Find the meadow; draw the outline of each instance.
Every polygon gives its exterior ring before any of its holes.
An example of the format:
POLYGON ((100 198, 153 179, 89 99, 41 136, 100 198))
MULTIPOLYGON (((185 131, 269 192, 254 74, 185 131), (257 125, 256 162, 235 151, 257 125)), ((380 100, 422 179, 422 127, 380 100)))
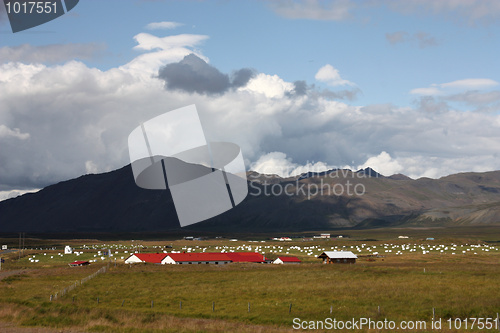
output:
MULTIPOLYGON (((374 320, 421 320, 430 323, 433 317, 442 319, 495 318, 500 311, 500 251, 497 243, 467 238, 455 238, 431 241, 413 238, 372 241, 351 239, 279 242, 211 240, 203 241, 165 241, 77 242, 73 245, 80 254, 64 255, 61 247, 55 249, 43 247, 27 250, 21 260, 12 252, 2 268, 16 273, 0 281, 0 320, 27 326, 42 326, 59 328, 72 327, 91 332, 256 332, 291 331, 294 318, 309 321, 320 321, 330 318, 349 321, 353 318, 370 318, 374 320), (122 258, 139 249, 144 252, 175 251, 197 252, 210 251, 258 251, 271 258, 281 255, 296 255, 304 262, 299 265, 231 264, 218 266, 212 265, 160 265, 146 264, 124 265, 122 258), (333 249, 349 250, 361 256, 355 265, 324 265, 315 257, 323 251, 333 249), (53 301, 48 300, 51 295, 108 265, 108 271, 80 285, 67 294, 53 301), (92 260, 91 265, 84 267, 70 267, 66 264, 73 260, 92 260), (106 249, 111 249, 112 257, 102 255, 106 249), (376 258, 362 256, 378 253, 376 258)), ((466 332, 486 331, 468 328, 466 332)), ((440 331, 465 331, 444 329, 440 331)))

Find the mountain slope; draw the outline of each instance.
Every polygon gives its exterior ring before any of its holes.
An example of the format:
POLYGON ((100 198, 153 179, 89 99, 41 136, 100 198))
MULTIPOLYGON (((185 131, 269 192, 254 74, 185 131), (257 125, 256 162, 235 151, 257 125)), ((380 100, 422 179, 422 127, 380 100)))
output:
MULTIPOLYGON (((254 172, 248 172, 249 194, 245 200, 234 209, 206 221, 187 227, 198 230, 246 232, 321 230, 343 228, 369 228, 387 226, 437 226, 475 224, 495 224, 500 222, 500 171, 481 173, 465 173, 447 176, 437 180, 425 178, 414 180, 402 175, 383 177, 370 168, 356 172, 345 170, 333 170, 318 174, 308 174, 284 179, 274 175, 261 175, 254 172)), ((130 165, 105 174, 87 175, 46 187, 40 191, 0 202, 0 232, 126 232, 163 231, 181 229, 169 190, 145 190, 135 186, 130 165)))

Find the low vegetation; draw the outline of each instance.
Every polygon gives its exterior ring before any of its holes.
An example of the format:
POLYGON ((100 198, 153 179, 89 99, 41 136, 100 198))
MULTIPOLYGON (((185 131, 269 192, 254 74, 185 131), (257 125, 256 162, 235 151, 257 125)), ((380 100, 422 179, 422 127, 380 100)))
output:
MULTIPOLYGON (((290 254, 299 255, 305 262, 299 265, 232 264, 218 266, 212 265, 166 265, 138 264, 132 265, 110 262, 108 272, 100 275, 53 301, 48 300, 51 294, 78 281, 108 264, 107 260, 98 260, 87 267, 70 267, 52 252, 34 251, 15 261, 15 255, 6 263, 8 270, 18 272, 0 281, 0 320, 27 326, 74 327, 95 332, 186 332, 209 331, 266 332, 291 330, 294 317, 309 320, 368 318, 375 320, 424 320, 430 323, 434 309, 436 317, 446 319, 478 317, 495 318, 500 311, 500 286, 497 279, 500 274, 500 251, 493 250, 452 254, 452 247, 466 246, 468 240, 453 239, 449 244, 438 244, 451 248, 442 252, 435 250, 425 254, 421 251, 401 253, 379 251, 382 256, 375 259, 363 257, 354 265, 322 265, 315 257, 299 251, 290 254), (32 255, 45 257, 37 265, 27 261, 32 255), (53 263, 46 256, 55 256, 53 263)), ((207 242, 174 242, 174 247, 231 245, 240 246, 249 242, 207 242)), ((346 241, 344 246, 360 246, 367 241, 346 241)), ((370 246, 382 249, 387 242, 371 242, 370 246)), ((324 245, 337 245, 339 240, 319 241, 324 245)), ((91 249, 79 257, 95 258, 91 249)), ((292 242, 287 247, 304 247, 304 243, 292 242)), ((400 249, 403 240, 392 244, 400 249)), ((274 246, 286 246, 280 242, 273 242, 274 246)))

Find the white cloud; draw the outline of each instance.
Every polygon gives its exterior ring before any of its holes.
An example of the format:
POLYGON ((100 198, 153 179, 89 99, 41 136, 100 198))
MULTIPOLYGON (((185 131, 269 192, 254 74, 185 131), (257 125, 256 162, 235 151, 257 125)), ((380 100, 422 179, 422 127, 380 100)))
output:
POLYGON ((349 164, 364 165, 368 160, 376 162, 382 173, 401 172, 413 177, 425 175, 436 177, 459 171, 480 171, 497 169, 500 164, 500 116, 490 113, 460 112, 448 109, 433 113, 417 108, 399 108, 389 105, 352 106, 314 94, 291 96, 294 85, 276 75, 258 74, 243 88, 212 96, 165 89, 160 79, 137 71, 138 60, 147 73, 155 73, 160 63, 182 60, 177 54, 191 52, 191 47, 204 38, 193 38, 188 42, 163 44, 164 40, 142 43, 145 53, 123 66, 102 71, 75 61, 56 66, 14 63, 0 64, 0 122, 2 126, 0 140, 0 189, 5 191, 23 188, 39 188, 61 180, 73 178, 89 172, 112 170, 129 163, 127 140, 128 134, 142 122, 173 109, 192 104, 197 105, 208 140, 235 142, 241 147, 248 166, 252 165, 259 170, 270 165, 290 170, 288 174, 349 164), (144 60, 144 56, 152 56, 154 60, 144 60))
POLYGON ((193 48, 209 38, 209 36, 203 35, 184 34, 164 37, 159 37, 146 33, 140 33, 133 37, 139 45, 134 47, 135 50, 144 51, 154 51, 140 55, 121 68, 127 71, 133 71, 138 75, 146 77, 153 75, 157 75, 160 67, 172 62, 177 62, 181 60, 187 55, 193 53, 204 60, 208 62, 208 59, 199 52, 193 48))
POLYGON ((433 84, 427 88, 417 88, 410 91, 411 94, 422 95, 436 95, 449 94, 458 91, 463 91, 483 89, 491 88, 500 84, 496 81, 491 79, 485 78, 469 78, 467 79, 458 80, 446 83, 438 84, 433 84))
POLYGON ((338 70, 331 65, 327 64, 319 69, 315 76, 315 79, 319 81, 326 82, 328 85, 333 86, 353 85, 355 84, 347 80, 342 79, 340 75, 338 70))
POLYGON ((41 63, 58 63, 76 59, 86 60, 94 58, 100 55, 106 49, 106 45, 102 44, 92 43, 80 44, 82 43, 72 43, 68 44, 56 44, 37 46, 26 44, 11 47, 7 46, 0 48, 0 63, 12 61, 14 62, 41 63))
POLYGON ((174 29, 178 27, 184 25, 181 23, 168 21, 164 21, 162 22, 153 22, 146 25, 146 29, 150 30, 167 29, 174 29))
POLYGON ((439 85, 443 88, 447 88, 467 90, 473 90, 487 88, 499 85, 497 81, 490 79, 480 78, 463 79, 439 85))
POLYGON ((98 165, 92 161, 88 160, 90 161, 86 161, 85 164, 86 174, 96 174, 100 172, 98 165))
POLYGON ((309 0, 300 1, 286 0, 282 0, 280 1, 273 1, 269 4, 274 11, 281 16, 292 19, 330 20, 337 21, 343 20, 350 17, 350 9, 356 6, 354 3, 348 0, 335 0, 331 1, 309 0))
POLYGON ((250 80, 245 87, 241 88, 240 87, 240 91, 249 91, 259 93, 264 95, 269 98, 283 98, 285 93, 293 91, 294 87, 293 83, 286 82, 277 75, 269 75, 262 73, 260 73, 250 80))
POLYGON ((364 164, 360 165, 357 169, 363 169, 369 167, 375 170, 379 173, 385 176, 388 176, 402 172, 404 169, 402 165, 398 161, 393 159, 387 152, 383 151, 378 155, 369 158, 364 164))
POLYGON ((28 190, 18 190, 4 191, 0 191, 0 201, 6 200, 8 199, 17 197, 27 193, 34 193, 39 191, 41 189, 32 189, 28 190))
POLYGON ((13 137, 21 140, 25 140, 30 138, 30 134, 28 133, 21 133, 20 129, 18 128, 11 129, 6 126, 2 124, 0 124, 0 138, 13 137))
POLYGON ((416 88, 411 90, 410 92, 411 94, 420 95, 426 95, 431 96, 438 95, 442 94, 442 91, 435 85, 431 85, 431 87, 425 88, 416 88))
POLYGON ((300 175, 309 172, 321 172, 334 169, 335 167, 326 164, 322 162, 307 162, 304 166, 293 162, 291 158, 287 158, 287 154, 280 152, 272 152, 261 156, 255 163, 250 166, 250 170, 252 170, 262 174, 275 174, 284 177, 290 177, 300 175))
POLYGON ((436 38, 425 32, 420 31, 414 34, 409 33, 404 31, 399 31, 392 33, 388 33, 385 35, 390 44, 394 45, 397 44, 409 42, 416 42, 419 48, 424 48, 438 45, 439 44, 436 38))
POLYGON ((316 0, 281 0, 269 2, 270 7, 279 15, 287 18, 294 19, 328 20, 339 21, 352 18, 366 19, 366 10, 375 7, 386 7, 393 11, 406 15, 418 15, 437 16, 454 21, 471 25, 497 23, 500 16, 500 1, 496 0, 420 0, 407 0, 403 1, 385 0, 358 1, 354 0, 328 0, 324 1, 316 0))
POLYGON ((496 0, 483 0, 479 1, 471 0, 407 0, 403 1, 381 0, 376 0, 371 4, 386 5, 396 11, 406 14, 417 14, 438 15, 443 16, 448 19, 466 23, 472 25, 479 23, 486 24, 497 22, 500 17, 500 2, 496 0))
POLYGON ((134 38, 138 44, 134 49, 139 50, 144 50, 148 51, 157 49, 166 50, 174 50, 178 48, 191 47, 197 45, 203 41, 209 38, 209 36, 205 35, 183 34, 163 37, 159 37, 146 33, 141 33, 134 36, 134 38))

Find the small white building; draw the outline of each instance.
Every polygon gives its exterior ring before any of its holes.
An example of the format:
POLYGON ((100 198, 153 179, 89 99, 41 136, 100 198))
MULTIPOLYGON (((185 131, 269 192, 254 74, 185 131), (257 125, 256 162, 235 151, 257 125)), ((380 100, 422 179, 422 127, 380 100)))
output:
POLYGON ((68 245, 69 246, 65 246, 64 250, 64 254, 73 254, 73 248, 72 248, 68 245))

